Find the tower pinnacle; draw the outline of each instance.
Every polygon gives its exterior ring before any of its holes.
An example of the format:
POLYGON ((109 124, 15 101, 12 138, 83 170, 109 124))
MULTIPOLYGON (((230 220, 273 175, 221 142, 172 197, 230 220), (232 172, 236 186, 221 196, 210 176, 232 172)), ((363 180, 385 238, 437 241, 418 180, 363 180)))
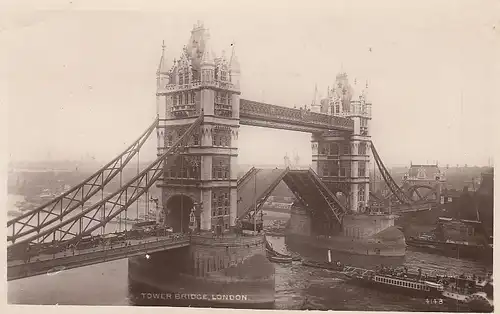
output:
POLYGON ((229 64, 231 69, 231 72, 235 73, 239 73, 240 71, 240 65, 237 56, 235 52, 235 42, 233 41, 231 45, 232 49, 231 51, 231 55, 229 64))
POLYGON ((160 60, 157 71, 157 75, 164 74, 168 74, 169 70, 166 60, 165 51, 166 45, 165 47, 165 42, 163 39, 162 44, 162 51, 160 60))

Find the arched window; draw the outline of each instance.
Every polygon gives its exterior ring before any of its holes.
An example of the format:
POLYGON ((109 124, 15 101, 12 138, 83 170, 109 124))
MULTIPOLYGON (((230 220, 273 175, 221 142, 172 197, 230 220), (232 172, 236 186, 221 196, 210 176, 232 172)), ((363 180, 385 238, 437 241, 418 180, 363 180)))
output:
POLYGON ((181 71, 179 71, 179 85, 183 85, 184 83, 184 73, 181 71))

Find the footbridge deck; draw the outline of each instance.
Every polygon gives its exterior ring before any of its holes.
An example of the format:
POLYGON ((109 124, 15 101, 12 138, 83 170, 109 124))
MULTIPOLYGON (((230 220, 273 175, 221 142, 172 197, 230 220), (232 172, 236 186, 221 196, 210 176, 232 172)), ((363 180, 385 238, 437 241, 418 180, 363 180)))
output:
POLYGON ((77 250, 68 249, 54 254, 42 254, 33 256, 30 260, 11 260, 7 262, 7 281, 44 274, 52 274, 64 270, 96 264, 151 253, 189 246, 190 240, 189 236, 183 235, 171 236, 151 237, 127 241, 122 243, 110 245, 102 245, 92 248, 77 250))

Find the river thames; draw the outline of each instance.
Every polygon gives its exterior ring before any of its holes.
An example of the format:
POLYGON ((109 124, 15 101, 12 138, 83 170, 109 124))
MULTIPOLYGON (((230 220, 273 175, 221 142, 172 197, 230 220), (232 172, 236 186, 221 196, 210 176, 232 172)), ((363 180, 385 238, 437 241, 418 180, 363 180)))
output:
MULTIPOLYGON (((342 279, 338 274, 326 270, 307 268, 298 263, 291 264, 275 264, 276 276, 276 296, 275 309, 300 309, 306 298, 309 308, 325 310, 330 309, 334 310, 413 311, 445 311, 438 305, 428 305, 424 299, 386 293, 349 284, 342 279)), ((12 304, 79 305, 133 305, 133 297, 129 292, 127 260, 120 260, 111 262, 68 270, 56 273, 17 280, 8 282, 8 302, 12 304)), ((412 268, 421 267, 426 271, 469 273, 474 272, 481 273, 492 268, 477 262, 456 259, 420 252, 408 251, 404 264, 412 268)), ((278 249, 284 245, 284 237, 270 237, 274 247, 278 249)))

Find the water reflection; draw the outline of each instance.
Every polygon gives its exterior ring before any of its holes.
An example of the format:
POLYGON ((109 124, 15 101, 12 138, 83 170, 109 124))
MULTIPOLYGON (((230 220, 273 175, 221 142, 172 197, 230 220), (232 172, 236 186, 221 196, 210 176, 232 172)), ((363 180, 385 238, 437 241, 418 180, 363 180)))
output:
MULTIPOLYGON (((308 308, 344 310, 401 311, 450 311, 437 305, 429 305, 422 299, 394 294, 389 294, 372 289, 351 285, 344 281, 339 274, 326 270, 303 267, 298 261, 291 264, 275 264, 276 276, 276 296, 275 309, 302 309, 306 303, 308 308)), ((129 287, 127 259, 57 272, 51 276, 43 275, 8 282, 8 302, 18 304, 103 305, 132 305, 134 287, 129 287)), ((412 268, 422 267, 426 271, 435 271, 439 272, 450 271, 459 274, 463 272, 469 273, 474 272, 481 273, 492 269, 480 263, 418 252, 408 251, 404 264, 412 268)), ((285 250, 285 242, 283 237, 268 237, 276 249, 285 250)))

